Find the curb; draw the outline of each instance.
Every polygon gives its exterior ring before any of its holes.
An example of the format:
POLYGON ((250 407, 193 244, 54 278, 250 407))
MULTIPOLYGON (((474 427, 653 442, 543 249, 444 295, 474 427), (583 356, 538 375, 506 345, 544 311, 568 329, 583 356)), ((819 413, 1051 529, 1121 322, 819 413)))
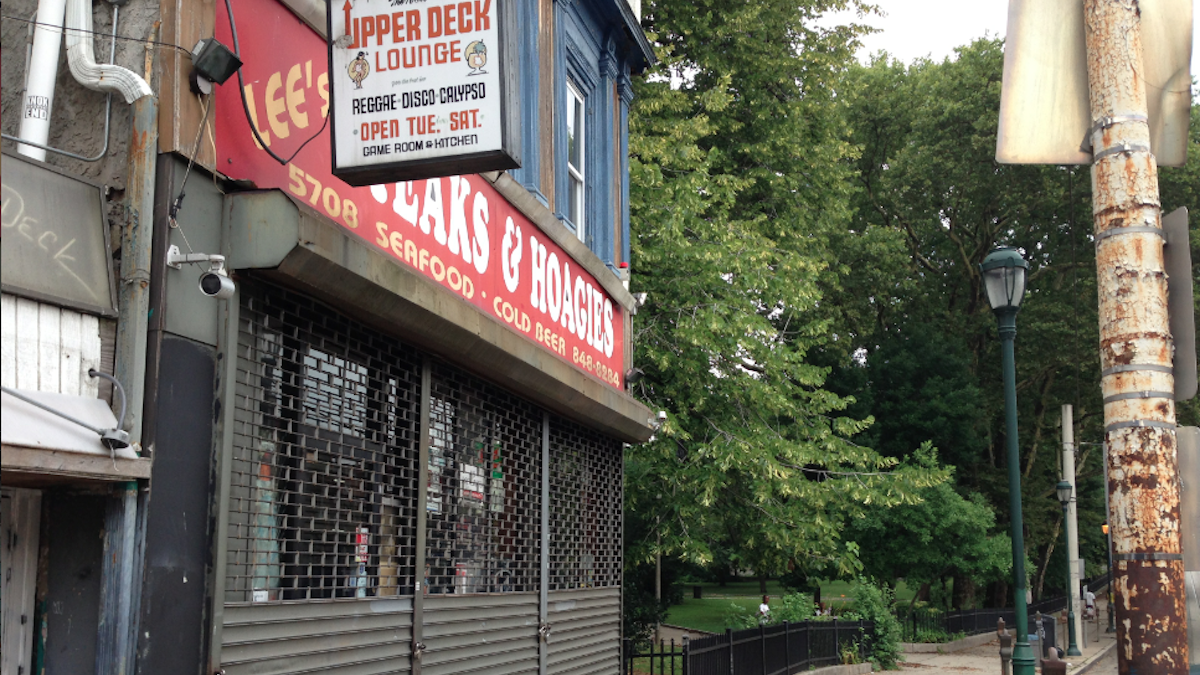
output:
POLYGON ((1076 668, 1069 671, 1072 675, 1081 675, 1091 669, 1097 662, 1105 657, 1116 648, 1117 644, 1115 640, 1107 646, 1099 650, 1076 668))

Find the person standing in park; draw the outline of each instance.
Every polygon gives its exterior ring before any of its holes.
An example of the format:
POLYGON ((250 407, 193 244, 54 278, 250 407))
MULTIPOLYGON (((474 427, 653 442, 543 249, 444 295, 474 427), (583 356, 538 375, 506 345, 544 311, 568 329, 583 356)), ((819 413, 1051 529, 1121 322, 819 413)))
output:
POLYGON ((765 625, 769 622, 770 618, 769 596, 765 595, 762 598, 762 604, 759 605, 758 616, 760 625, 765 625))

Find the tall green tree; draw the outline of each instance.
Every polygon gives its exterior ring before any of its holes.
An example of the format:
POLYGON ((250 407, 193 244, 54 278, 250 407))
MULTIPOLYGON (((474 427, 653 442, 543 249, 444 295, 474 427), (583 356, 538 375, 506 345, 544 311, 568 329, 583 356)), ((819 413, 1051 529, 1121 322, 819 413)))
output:
POLYGON ((882 580, 904 578, 909 587, 918 589, 917 597, 928 592, 929 584, 950 578, 955 580, 956 606, 972 606, 974 584, 1004 580, 1011 570, 1011 541, 1005 533, 996 531, 994 511, 981 495, 973 494, 964 499, 948 481, 923 490, 921 502, 890 507, 875 507, 851 521, 847 537, 858 543, 864 574, 882 580))
MULTIPOLYGON (((980 493, 991 504, 1003 527, 1008 518, 1003 405, 996 324, 982 291, 978 265, 995 244, 1019 246, 1030 263, 1029 290, 1018 319, 1017 354, 1021 472, 1027 549, 1035 559, 1034 589, 1040 589, 1061 532, 1061 515, 1052 490, 1059 477, 1060 438, 1059 411, 1063 402, 1074 405, 1077 441, 1090 444, 1102 440, 1094 266, 1088 173, 1085 167, 998 165, 994 160, 1003 56, 999 40, 979 40, 958 50, 955 58, 939 63, 921 60, 905 66, 881 56, 867 66, 852 68, 845 88, 853 140, 861 150, 855 165, 854 218, 847 237, 883 230, 903 240, 906 249, 899 279, 857 279, 855 292, 842 297, 848 316, 872 317, 873 325, 862 321, 853 346, 861 350, 872 413, 918 437, 939 432, 928 423, 941 411, 960 411, 963 394, 978 392, 975 422, 966 432, 937 441, 940 452, 958 467, 955 485, 960 494, 980 493), (906 404, 881 392, 900 363, 938 377, 931 382, 921 374, 922 389, 910 392, 921 399, 906 404), (940 369, 952 367, 956 374, 948 378, 940 369)), ((1101 471, 1098 448, 1085 445, 1079 480, 1082 513, 1103 516, 1103 493, 1094 480, 1101 471)))
POLYGON ((656 551, 706 562, 715 543, 735 552, 740 564, 763 574, 781 573, 791 561, 812 559, 848 573, 857 567, 854 551, 839 538, 844 515, 869 503, 899 503, 916 499, 917 490, 946 479, 938 468, 905 466, 851 440, 871 422, 844 414, 850 400, 823 387, 828 369, 813 360, 814 351, 836 343, 835 313, 823 304, 823 294, 848 273, 830 243, 848 223, 852 148, 846 141, 844 110, 835 86, 850 64, 859 28, 816 28, 815 18, 847 3, 822 0, 768 0, 763 2, 659 0, 644 6, 644 23, 660 47, 657 69, 636 86, 630 124, 633 290, 649 294, 635 321, 636 364, 647 373, 634 393, 670 417, 651 442, 627 452, 627 508, 655 526, 627 551, 628 561, 648 560, 656 551))

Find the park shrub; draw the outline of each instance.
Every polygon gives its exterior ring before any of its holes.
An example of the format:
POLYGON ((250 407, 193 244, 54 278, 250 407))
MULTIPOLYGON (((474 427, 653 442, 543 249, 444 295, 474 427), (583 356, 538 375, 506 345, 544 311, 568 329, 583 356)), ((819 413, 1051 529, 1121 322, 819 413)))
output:
POLYGON ((815 613, 815 605, 810 595, 802 593, 789 593, 781 598, 772 608, 771 623, 779 623, 786 622, 795 623, 812 620, 815 613))
POLYGON ((735 630, 756 627, 758 624, 757 616, 736 603, 730 603, 729 607, 722 617, 724 623, 727 628, 731 628, 735 630))
POLYGON ((951 641, 949 634, 945 630, 941 629, 920 628, 915 631, 913 642, 918 643, 945 643, 951 641))
POLYGON ((894 592, 886 586, 877 585, 866 579, 860 578, 852 589, 853 609, 840 617, 849 620, 860 620, 872 622, 873 628, 870 638, 872 649, 871 661, 878 670, 899 670, 899 662, 902 658, 902 627, 890 608, 894 602, 894 592))

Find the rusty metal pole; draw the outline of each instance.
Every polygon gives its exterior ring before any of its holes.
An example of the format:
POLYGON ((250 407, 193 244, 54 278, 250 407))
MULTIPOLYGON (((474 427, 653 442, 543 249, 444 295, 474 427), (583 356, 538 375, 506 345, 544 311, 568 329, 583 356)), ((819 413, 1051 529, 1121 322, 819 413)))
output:
POLYGON ((1140 675, 1183 675, 1189 671, 1183 565, 1180 538, 1180 487, 1177 469, 1171 338, 1167 310, 1167 291, 1156 161, 1150 150, 1138 0, 1084 0, 1084 10, 1093 153, 1092 181, 1098 281, 1100 346, 1108 460, 1109 522, 1113 532, 1119 672, 1140 675))

